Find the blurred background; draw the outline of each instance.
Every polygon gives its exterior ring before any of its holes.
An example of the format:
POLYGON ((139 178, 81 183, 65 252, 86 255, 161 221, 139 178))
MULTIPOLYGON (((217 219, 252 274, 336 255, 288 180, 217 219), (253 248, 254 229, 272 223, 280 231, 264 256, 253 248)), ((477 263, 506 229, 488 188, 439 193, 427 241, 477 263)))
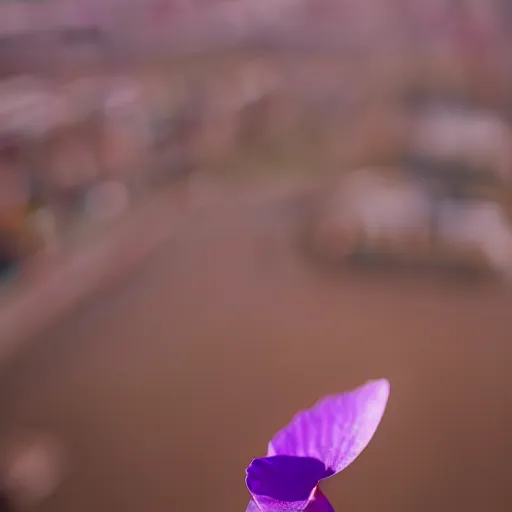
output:
POLYGON ((512 278, 512 79, 511 42, 512 1, 500 0, 2 0, 0 14, 0 473, 16 511, 244 511, 248 502, 243 472, 252 458, 264 455, 268 440, 296 413, 324 395, 353 388, 371 378, 388 377, 392 390, 388 410, 373 442, 351 468, 325 485, 335 509, 348 512, 449 511, 499 512, 511 510, 512 394, 508 381, 512 360, 512 278))

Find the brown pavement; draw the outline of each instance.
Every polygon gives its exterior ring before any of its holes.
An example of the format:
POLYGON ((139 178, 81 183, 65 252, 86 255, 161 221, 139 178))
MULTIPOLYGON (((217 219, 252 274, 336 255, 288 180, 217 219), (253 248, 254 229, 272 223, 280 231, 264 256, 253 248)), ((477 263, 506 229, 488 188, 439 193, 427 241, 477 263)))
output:
POLYGON ((59 253, 28 264, 19 281, 9 288, 0 308, 0 359, 6 357, 31 337, 65 314, 95 290, 125 276, 156 248, 171 233, 177 220, 187 209, 187 200, 181 191, 172 189, 162 191, 145 200, 113 225, 88 238, 69 247, 64 247, 59 253))

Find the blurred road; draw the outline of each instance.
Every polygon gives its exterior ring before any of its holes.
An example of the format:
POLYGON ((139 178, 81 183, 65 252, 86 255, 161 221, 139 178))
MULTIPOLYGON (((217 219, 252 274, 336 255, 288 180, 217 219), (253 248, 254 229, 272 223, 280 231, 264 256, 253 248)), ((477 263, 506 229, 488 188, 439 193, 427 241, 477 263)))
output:
POLYGON ((372 445, 349 470, 327 483, 327 493, 338 510, 356 512, 509 511, 512 507, 509 468, 512 457, 512 394, 508 379, 512 357, 512 293, 492 285, 464 285, 433 280, 384 276, 346 275, 330 278, 314 271, 296 252, 290 228, 296 220, 294 211, 270 200, 247 202, 236 199, 220 202, 217 207, 192 218, 133 276, 111 291, 95 298, 46 333, 0 372, 0 434, 18 426, 38 426, 58 435, 67 443, 73 467, 61 491, 41 506, 42 511, 104 512, 176 511, 243 512, 247 502, 243 472, 252 457, 263 455, 269 438, 299 409, 309 406, 322 395, 347 389, 374 377, 388 376, 393 387, 388 411, 372 445))

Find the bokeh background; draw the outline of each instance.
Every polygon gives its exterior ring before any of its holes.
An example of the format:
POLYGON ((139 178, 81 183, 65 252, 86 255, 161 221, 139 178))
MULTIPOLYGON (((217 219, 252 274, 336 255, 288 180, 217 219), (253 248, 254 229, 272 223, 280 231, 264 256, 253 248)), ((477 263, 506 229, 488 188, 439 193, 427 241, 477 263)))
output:
MULTIPOLYGON (((511 284, 496 276, 474 279, 437 271, 334 268, 305 251, 304 236, 324 199, 346 174, 360 167, 401 168, 412 165, 409 136, 418 116, 417 105, 434 102, 449 113, 454 105, 466 113, 483 112, 501 126, 500 181, 485 183, 483 194, 508 214, 511 203, 508 160, 512 94, 511 36, 512 2, 505 0, 211 0, 5 0, 0 3, 0 343, 0 440, 3 447, 22 430, 52 436, 64 447, 67 462, 61 485, 49 497, 30 506, 35 511, 185 511, 243 512, 248 500, 243 471, 253 457, 263 456, 270 437, 300 410, 324 395, 355 387, 370 378, 388 377, 392 389, 388 410, 374 440, 362 457, 325 487, 336 510, 359 512, 503 512, 511 510, 512 394, 509 383, 512 359, 511 284)), ((482 170, 488 176, 498 173, 489 160, 482 170)))

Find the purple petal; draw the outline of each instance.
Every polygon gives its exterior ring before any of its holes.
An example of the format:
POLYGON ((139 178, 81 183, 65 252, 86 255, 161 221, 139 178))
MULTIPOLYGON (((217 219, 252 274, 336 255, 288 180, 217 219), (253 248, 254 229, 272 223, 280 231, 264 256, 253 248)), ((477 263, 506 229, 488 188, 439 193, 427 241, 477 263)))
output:
POLYGON ((332 475, 334 473, 326 469, 324 464, 319 460, 307 457, 297 457, 283 455, 254 459, 247 469, 246 485, 255 503, 261 512, 303 512, 311 499, 319 481, 332 475))
POLYGON ((336 512, 332 506, 323 493, 318 488, 314 497, 310 502, 304 512, 336 512))
POLYGON ((368 382, 364 385, 352 391, 324 398, 308 410, 300 412, 296 415, 288 426, 283 429, 273 438, 268 447, 268 456, 279 455, 288 455, 302 457, 309 457, 320 460, 336 474, 351 464, 370 442, 380 422, 386 407, 390 389, 389 382, 384 379, 368 382))
POLYGON ((261 512, 259 508, 254 501, 251 500, 248 505, 246 509, 246 512, 261 512))
MULTIPOLYGON (((318 489, 313 498, 308 504, 303 512, 336 512, 332 506, 327 499, 323 493, 318 489)), ((251 501, 248 505, 246 512, 261 512, 261 510, 255 502, 251 501)))

